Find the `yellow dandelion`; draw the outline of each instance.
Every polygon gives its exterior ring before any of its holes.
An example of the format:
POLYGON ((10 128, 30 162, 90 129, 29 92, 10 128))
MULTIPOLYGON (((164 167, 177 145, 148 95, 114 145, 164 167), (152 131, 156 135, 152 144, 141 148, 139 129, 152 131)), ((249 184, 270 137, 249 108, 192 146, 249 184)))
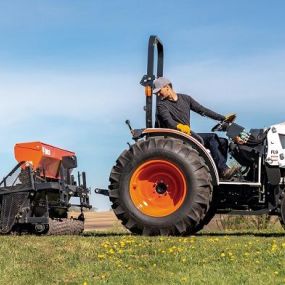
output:
POLYGON ((278 246, 275 244, 273 244, 271 250, 272 252, 273 250, 273 252, 277 250, 278 246))
POLYGON ((221 253, 221 257, 225 257, 226 256, 225 253, 221 253))

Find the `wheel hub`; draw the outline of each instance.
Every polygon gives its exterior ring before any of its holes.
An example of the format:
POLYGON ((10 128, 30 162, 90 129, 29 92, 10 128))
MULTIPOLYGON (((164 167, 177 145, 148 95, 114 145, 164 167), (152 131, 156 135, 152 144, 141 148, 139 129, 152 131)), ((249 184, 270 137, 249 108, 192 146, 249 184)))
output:
POLYGON ((155 189, 158 194, 162 195, 166 193, 168 189, 168 185, 166 184, 162 181, 158 182, 155 185, 155 189))
POLYGON ((43 224, 36 224, 35 226, 35 230, 37 233, 41 233, 45 231, 44 230, 46 229, 46 226, 43 224))
POLYGON ((165 217, 177 211, 183 203, 187 192, 187 186, 184 174, 180 169, 180 168, 173 163, 169 161, 161 159, 154 159, 143 163, 135 170, 130 179, 130 195, 133 203, 139 211, 146 215, 154 217, 165 217))

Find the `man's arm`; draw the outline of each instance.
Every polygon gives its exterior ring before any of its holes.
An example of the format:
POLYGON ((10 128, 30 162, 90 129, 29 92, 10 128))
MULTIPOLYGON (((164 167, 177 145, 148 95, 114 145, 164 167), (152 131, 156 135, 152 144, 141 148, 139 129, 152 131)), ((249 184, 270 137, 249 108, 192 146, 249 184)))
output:
POLYGON ((157 108, 157 115, 159 116, 159 120, 162 121, 162 122, 164 126, 168 126, 168 128, 176 129, 178 123, 172 119, 171 115, 170 115, 169 111, 166 107, 162 105, 158 105, 157 108))
POLYGON ((225 116, 224 116, 213 111, 205 107, 200 104, 195 100, 191 97, 189 95, 190 101, 190 106, 191 110, 192 110, 197 113, 203 116, 205 116, 211 118, 215 120, 221 121, 225 119, 225 116))

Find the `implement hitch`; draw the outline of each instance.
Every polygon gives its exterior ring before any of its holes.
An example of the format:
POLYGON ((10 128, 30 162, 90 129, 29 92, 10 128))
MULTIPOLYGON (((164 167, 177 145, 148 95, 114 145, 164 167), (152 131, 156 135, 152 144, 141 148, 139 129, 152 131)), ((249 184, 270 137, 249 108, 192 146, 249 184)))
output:
POLYGON ((100 194, 105 196, 109 196, 109 190, 107 189, 94 188, 96 189, 94 190, 96 194, 100 194))

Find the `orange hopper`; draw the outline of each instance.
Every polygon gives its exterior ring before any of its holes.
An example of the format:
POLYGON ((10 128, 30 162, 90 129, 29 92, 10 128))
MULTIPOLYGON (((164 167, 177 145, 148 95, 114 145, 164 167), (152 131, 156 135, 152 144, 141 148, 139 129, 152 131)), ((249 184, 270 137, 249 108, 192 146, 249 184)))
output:
POLYGON ((27 143, 19 143, 15 145, 14 150, 16 160, 19 162, 25 161, 30 163, 34 170, 39 169, 41 174, 45 176, 49 178, 59 179, 59 169, 62 157, 67 156, 75 156, 76 153, 62 149, 40 142, 29 142, 27 143))

